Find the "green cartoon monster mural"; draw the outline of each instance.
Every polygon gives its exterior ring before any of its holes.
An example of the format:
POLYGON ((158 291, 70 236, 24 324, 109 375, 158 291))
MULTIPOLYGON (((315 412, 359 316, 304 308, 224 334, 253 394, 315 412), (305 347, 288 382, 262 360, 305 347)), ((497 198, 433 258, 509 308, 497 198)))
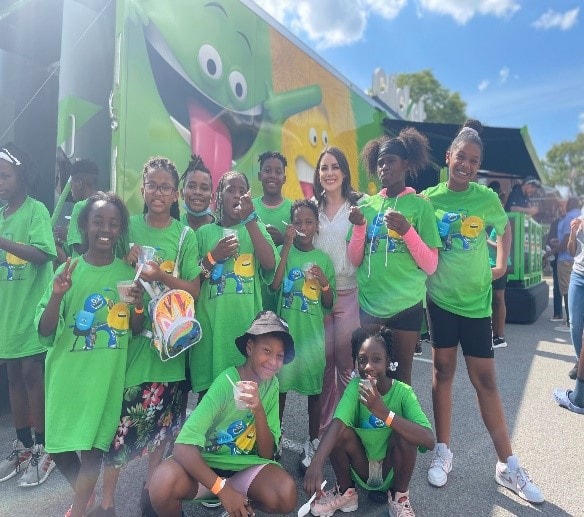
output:
POLYGON ((215 186, 222 173, 235 167, 245 172, 255 181, 258 154, 268 149, 282 149, 282 123, 291 116, 322 103, 321 87, 315 85, 274 93, 272 78, 272 58, 270 48, 270 26, 239 0, 198 1, 188 0, 130 0, 122 14, 125 39, 121 75, 127 92, 119 97, 119 111, 126 113, 125 122, 132 127, 119 127, 118 134, 125 137, 113 142, 120 146, 119 155, 124 174, 119 176, 117 188, 129 202, 134 212, 142 205, 139 194, 141 166, 150 154, 164 154, 175 160, 180 170, 192 152, 201 155, 212 172, 215 186))

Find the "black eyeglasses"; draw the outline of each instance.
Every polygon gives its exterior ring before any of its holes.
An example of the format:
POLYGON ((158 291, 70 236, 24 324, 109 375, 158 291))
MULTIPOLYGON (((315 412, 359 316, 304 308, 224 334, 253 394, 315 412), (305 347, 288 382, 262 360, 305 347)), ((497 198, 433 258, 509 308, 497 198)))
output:
POLYGON ((149 194, 153 194, 160 190, 162 195, 169 195, 173 193, 173 192, 177 190, 176 188, 168 184, 158 185, 155 183, 148 182, 144 184, 144 188, 145 192, 149 194))

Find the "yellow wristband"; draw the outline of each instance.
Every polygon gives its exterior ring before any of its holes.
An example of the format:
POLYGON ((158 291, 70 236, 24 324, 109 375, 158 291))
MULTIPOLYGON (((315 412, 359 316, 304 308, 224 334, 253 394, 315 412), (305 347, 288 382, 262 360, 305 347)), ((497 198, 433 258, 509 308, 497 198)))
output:
POLYGON ((226 481, 225 479, 218 476, 215 481, 213 485, 210 489, 210 490, 214 495, 218 495, 223 488, 224 488, 226 481))
POLYGON ((210 250, 207 254, 207 258, 209 262, 212 266, 216 264, 216 260, 213 257, 211 253, 211 251, 210 250))
POLYGON ((140 308, 134 307, 134 313, 137 314, 143 314, 144 312, 144 307, 140 308))
POLYGON ((391 427, 392 422, 394 418, 395 414, 393 411, 390 411, 386 419, 385 420, 385 424, 388 426, 386 427, 391 427))
POLYGON ((328 292, 330 289, 330 284, 327 284, 327 285, 321 288, 322 292, 328 292))

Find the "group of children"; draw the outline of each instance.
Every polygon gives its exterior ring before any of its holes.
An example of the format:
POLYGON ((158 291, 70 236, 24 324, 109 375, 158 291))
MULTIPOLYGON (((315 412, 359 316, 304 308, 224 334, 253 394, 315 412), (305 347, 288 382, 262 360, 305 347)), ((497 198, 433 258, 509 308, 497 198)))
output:
POLYGON ((371 141, 362 151, 363 162, 382 187, 376 195, 364 196, 352 190, 347 159, 338 147, 322 151, 314 172, 315 201, 304 199, 291 202, 282 196, 287 160, 278 152, 266 152, 259 159, 263 196, 252 199, 248 178, 238 171, 224 173, 215 189, 215 212, 211 210, 214 187, 209 170, 195 155, 181 178, 170 159, 150 158, 143 171, 144 213, 130 217, 124 203, 112 193, 90 191, 70 220, 82 237, 78 243, 61 234, 53 238, 47 208, 29 196, 31 167, 25 154, 11 144, 0 148, 0 198, 7 202, 0 213, 0 246, 7 266, 0 299, 23 316, 17 321, 4 310, 0 322, 0 359, 7 359, 11 401, 17 437, 11 454, 0 465, 0 482, 25 471, 18 484, 26 486, 43 483, 55 463, 76 494, 66 516, 113 516, 119 470, 134 457, 148 454, 148 470, 141 497, 141 515, 180 516, 183 499, 219 500, 229 515, 253 515, 252 506, 271 513, 288 513, 296 507, 297 493, 292 477, 275 462, 281 450, 281 427, 287 392, 292 390, 308 397, 308 436, 301 459, 307 494, 318 494, 310 509, 315 516, 358 509, 357 483, 388 504, 390 515, 413 515, 408 489, 418 450, 434 450, 427 480, 434 486, 443 486, 452 467, 450 440, 452 390, 458 343, 462 346, 469 376, 477 393, 482 417, 497 451, 496 481, 531 502, 540 503, 545 499, 512 452, 495 380, 490 313, 492 279, 503 275, 511 241, 507 218, 494 192, 474 182, 484 153, 476 120, 460 131, 447 152, 448 181, 417 195, 405 182, 428 163, 428 140, 413 128, 371 141), (194 297, 202 338, 189 352, 163 362, 151 344, 148 286, 186 291, 194 297), (411 387, 412 360, 422 324, 427 294, 432 327, 434 366, 432 396, 437 439, 411 387), (496 265, 489 267, 484 226, 493 226, 497 234, 496 265), (339 484, 327 493, 321 489, 323 464, 329 457, 339 484), (134 279, 127 304, 118 297, 117 281, 134 279), (198 392, 198 404, 184 423, 188 391, 198 392), (103 500, 95 506, 95 486, 103 463, 103 500), (142 265, 141 252, 146 247, 155 248, 155 258, 142 265), (166 449, 174 441, 171 459, 163 460, 166 449), (63 262, 50 278, 58 254, 63 262))

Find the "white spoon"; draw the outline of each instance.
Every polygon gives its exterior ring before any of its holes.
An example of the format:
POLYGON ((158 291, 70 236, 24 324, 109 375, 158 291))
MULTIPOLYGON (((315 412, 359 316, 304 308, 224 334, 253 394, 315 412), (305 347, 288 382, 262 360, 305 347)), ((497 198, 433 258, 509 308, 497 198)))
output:
MULTIPOLYGON (((297 235, 301 237, 306 237, 306 235, 304 233, 300 232, 297 230, 295 230, 297 235)), ((287 224, 285 225, 292 224, 284 220, 282 220, 282 223, 287 224)))
MULTIPOLYGON (((310 509, 311 503, 315 500, 317 493, 315 492, 306 503, 299 508, 298 513, 298 517, 303 517, 307 515, 309 513, 310 509)), ((321 485, 321 490, 323 490, 327 482, 328 481, 324 480, 321 485)))

